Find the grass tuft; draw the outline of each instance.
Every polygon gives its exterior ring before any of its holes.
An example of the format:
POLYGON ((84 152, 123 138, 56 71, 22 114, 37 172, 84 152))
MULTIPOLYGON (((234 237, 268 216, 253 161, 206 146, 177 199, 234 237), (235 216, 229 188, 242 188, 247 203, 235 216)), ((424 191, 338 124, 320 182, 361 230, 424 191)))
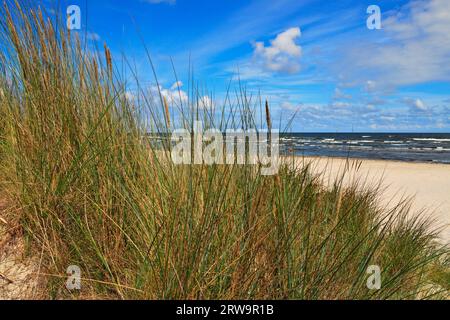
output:
MULTIPOLYGON (((381 190, 357 184, 345 186, 339 177, 331 188, 326 188, 308 164, 284 164, 275 177, 263 177, 252 165, 193 165, 175 166, 167 157, 170 143, 155 143, 155 139, 173 128, 193 129, 194 120, 202 120, 207 128, 251 130, 264 125, 255 123, 257 104, 242 88, 235 102, 228 97, 222 110, 201 106, 194 84, 189 101, 171 101, 170 109, 166 99, 146 92, 137 80, 132 87, 136 89, 135 99, 128 98, 129 84, 115 70, 111 53, 105 43, 104 56, 85 49, 84 41, 75 33, 71 34, 39 10, 8 1, 3 7, 0 22, 0 180, 2 192, 9 195, 20 209, 15 212, 34 252, 42 253, 42 271, 48 278, 46 294, 49 298, 179 299, 398 299, 446 297, 448 287, 442 284, 448 276, 448 270, 442 262, 447 251, 436 244, 436 234, 430 222, 412 214, 406 200, 389 210, 380 206, 377 199, 381 190), (66 268, 77 264, 82 270, 82 291, 71 294, 65 290, 66 268), (382 286, 380 290, 368 290, 366 269, 372 264, 382 268, 382 286)), ((271 130, 272 124, 268 102, 266 102, 266 125, 271 130)), ((130 72, 136 80, 137 75, 130 66, 130 72)))

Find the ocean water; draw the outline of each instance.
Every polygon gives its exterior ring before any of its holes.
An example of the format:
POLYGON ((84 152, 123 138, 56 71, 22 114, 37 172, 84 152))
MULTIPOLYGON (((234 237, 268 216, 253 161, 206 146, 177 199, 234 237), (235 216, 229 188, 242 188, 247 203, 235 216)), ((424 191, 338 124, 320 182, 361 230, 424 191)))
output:
POLYGON ((293 154, 303 156, 319 156, 342 157, 394 160, 416 162, 425 162, 446 163, 450 164, 450 133, 438 133, 434 134, 426 133, 292 133, 280 135, 280 150, 282 154, 293 154))

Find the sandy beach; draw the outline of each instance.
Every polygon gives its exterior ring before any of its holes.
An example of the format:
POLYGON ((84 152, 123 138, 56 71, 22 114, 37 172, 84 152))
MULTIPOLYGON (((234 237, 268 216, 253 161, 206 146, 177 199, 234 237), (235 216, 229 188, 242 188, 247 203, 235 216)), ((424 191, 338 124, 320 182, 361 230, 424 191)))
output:
POLYGON ((424 213, 436 219, 437 226, 444 226, 440 236, 443 242, 450 243, 450 165, 440 164, 376 160, 332 158, 322 157, 298 157, 295 161, 302 162, 311 163, 315 171, 322 173, 325 180, 328 183, 332 182, 345 168, 349 169, 345 180, 347 184, 354 179, 358 179, 368 184, 378 184, 381 179, 384 192, 383 197, 384 205, 391 206, 405 197, 414 196, 414 201, 411 209, 416 212, 425 209, 424 213))

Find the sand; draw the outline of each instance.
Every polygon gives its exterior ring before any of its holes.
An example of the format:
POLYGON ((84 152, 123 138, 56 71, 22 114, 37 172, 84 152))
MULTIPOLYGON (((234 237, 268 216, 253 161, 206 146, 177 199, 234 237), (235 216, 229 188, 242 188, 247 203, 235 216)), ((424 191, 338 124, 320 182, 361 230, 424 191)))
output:
POLYGON ((4 214, 5 204, 0 198, 0 300, 35 299, 39 299, 39 279, 38 275, 39 271, 39 262, 37 258, 25 254, 25 249, 24 240, 20 233, 15 232, 16 228, 11 226, 4 214))
POLYGON ((413 211, 418 212, 425 208, 425 212, 421 213, 436 219, 436 227, 444 227, 440 233, 441 240, 445 243, 450 243, 450 165, 443 164, 423 163, 416 163, 395 161, 351 159, 347 160, 342 158, 313 157, 307 158, 297 157, 296 162, 307 162, 311 163, 315 171, 323 174, 326 183, 330 183, 345 167, 350 168, 345 180, 347 184, 354 179, 359 179, 364 181, 369 184, 376 184, 381 181, 383 188, 383 195, 381 198, 384 205, 388 206, 392 206, 404 197, 414 196, 414 201, 412 205, 413 211))

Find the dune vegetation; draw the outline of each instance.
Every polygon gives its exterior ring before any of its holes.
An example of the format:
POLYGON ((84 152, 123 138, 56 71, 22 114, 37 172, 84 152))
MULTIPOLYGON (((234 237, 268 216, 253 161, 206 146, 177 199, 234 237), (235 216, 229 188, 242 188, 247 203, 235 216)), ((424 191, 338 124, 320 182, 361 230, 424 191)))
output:
POLYGON ((125 57, 113 57, 107 46, 96 50, 87 47, 82 33, 68 32, 64 26, 40 11, 8 1, 0 11, 0 196, 8 200, 10 209, 8 215, 22 229, 30 255, 39 255, 46 298, 54 299, 391 299, 443 298, 449 293, 444 285, 448 272, 447 249, 438 244, 432 222, 410 212, 408 200, 388 210, 379 203, 380 189, 360 182, 345 187, 340 176, 332 187, 326 187, 319 175, 313 173, 309 165, 293 165, 288 158, 275 176, 262 176, 256 165, 174 165, 169 156, 170 143, 165 140, 155 143, 153 137, 166 135, 176 128, 191 129, 195 120, 223 131, 232 127, 247 130, 270 127, 270 113, 258 97, 253 96, 240 86, 225 99, 224 105, 199 106, 199 95, 194 83, 190 84, 189 100, 168 100, 142 86, 132 63, 125 57), (67 267, 78 265, 82 272, 82 290, 69 292, 65 287, 67 267), (382 284, 379 290, 367 289, 367 270, 370 265, 379 265, 382 271, 382 284), (131 87, 136 91, 132 99, 128 93, 131 87))

